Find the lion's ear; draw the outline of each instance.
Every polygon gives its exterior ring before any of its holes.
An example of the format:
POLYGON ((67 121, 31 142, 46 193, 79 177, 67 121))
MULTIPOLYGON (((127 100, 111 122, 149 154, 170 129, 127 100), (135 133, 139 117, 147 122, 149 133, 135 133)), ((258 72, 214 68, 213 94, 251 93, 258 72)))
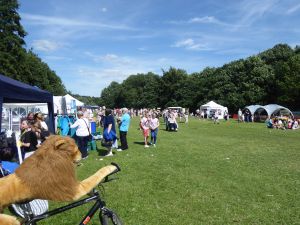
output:
POLYGON ((59 149, 62 145, 66 143, 66 140, 62 139, 55 142, 55 149, 59 149))

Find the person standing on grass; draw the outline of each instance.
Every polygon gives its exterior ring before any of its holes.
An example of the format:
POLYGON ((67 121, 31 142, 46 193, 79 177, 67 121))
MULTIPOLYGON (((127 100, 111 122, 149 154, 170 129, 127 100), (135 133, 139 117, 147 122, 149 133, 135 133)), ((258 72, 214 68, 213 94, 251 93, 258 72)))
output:
POLYGON ((144 138, 144 145, 145 143, 144 147, 147 148, 149 147, 148 142, 149 135, 150 123, 151 118, 150 115, 149 115, 145 112, 144 111, 143 117, 142 117, 140 122, 140 126, 142 130, 144 138))
POLYGON ((184 114, 185 119, 185 123, 188 123, 188 119, 189 115, 187 114, 189 114, 187 110, 184 114))
POLYGON ((130 116, 128 113, 128 109, 126 108, 122 108, 122 116, 119 122, 119 130, 120 136, 121 148, 117 149, 117 151, 121 151, 126 150, 128 149, 127 136, 127 134, 130 124, 131 117, 130 116))
POLYGON ((27 120, 23 120, 21 124, 21 132, 19 145, 20 145, 22 156, 23 159, 27 156, 31 155, 37 148, 38 143, 38 139, 35 132, 32 129, 33 125, 28 122, 27 120))
POLYGON ((82 159, 84 159, 88 158, 88 153, 87 149, 88 141, 88 137, 90 133, 89 128, 89 123, 88 119, 83 116, 84 115, 82 111, 78 111, 77 114, 78 119, 76 120, 74 124, 70 123, 69 122, 70 128, 77 128, 76 133, 76 138, 77 144, 82 156, 82 159))
POLYGON ((116 133, 114 116, 112 114, 112 110, 110 109, 106 109, 105 112, 105 116, 103 120, 103 138, 104 138, 106 142, 111 142, 111 145, 108 145, 107 148, 108 150, 106 155, 104 156, 113 156, 112 149, 113 147, 117 148, 117 138, 116 133))
POLYGON ((159 123, 159 118, 158 120, 157 115, 158 114, 154 113, 153 112, 152 117, 150 121, 151 138, 151 140, 150 144, 154 146, 152 147, 156 147, 157 136, 158 132, 158 128, 160 124, 159 123))
POLYGON ((238 122, 243 122, 243 118, 242 111, 239 107, 238 114, 238 122))
POLYGON ((214 124, 219 124, 218 110, 217 112, 217 109, 214 113, 213 118, 214 124))

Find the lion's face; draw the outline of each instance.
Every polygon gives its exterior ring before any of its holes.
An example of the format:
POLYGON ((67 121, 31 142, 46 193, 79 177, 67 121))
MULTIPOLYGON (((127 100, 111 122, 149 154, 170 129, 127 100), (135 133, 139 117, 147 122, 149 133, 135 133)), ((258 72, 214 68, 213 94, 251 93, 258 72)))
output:
POLYGON ((69 156, 74 163, 78 163, 81 159, 81 153, 78 148, 78 147, 73 139, 69 137, 64 137, 55 135, 51 135, 43 144, 43 147, 45 147, 49 150, 50 149, 52 149, 52 151, 56 151, 68 156, 69 156), (48 145, 52 146, 52 148, 47 148, 48 145))

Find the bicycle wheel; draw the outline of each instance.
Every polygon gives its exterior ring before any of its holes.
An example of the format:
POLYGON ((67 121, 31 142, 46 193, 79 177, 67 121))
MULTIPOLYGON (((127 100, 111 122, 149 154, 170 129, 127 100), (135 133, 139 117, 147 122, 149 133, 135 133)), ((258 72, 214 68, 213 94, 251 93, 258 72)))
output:
POLYGON ((123 224, 120 219, 116 213, 111 211, 108 215, 108 213, 101 213, 100 217, 100 221, 102 225, 123 225, 123 224))

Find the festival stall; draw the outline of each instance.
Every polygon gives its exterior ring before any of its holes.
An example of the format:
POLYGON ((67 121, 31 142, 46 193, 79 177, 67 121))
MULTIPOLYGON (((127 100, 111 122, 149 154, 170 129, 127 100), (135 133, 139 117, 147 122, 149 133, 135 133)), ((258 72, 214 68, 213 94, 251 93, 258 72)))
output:
POLYGON ((0 118, 0 129, 1 131, 3 113, 2 112, 3 104, 6 103, 46 103, 48 107, 48 128, 50 132, 54 133, 54 125, 53 102, 53 96, 52 94, 37 87, 31 86, 29 85, 2 75, 0 73, 0 114, 2 115, 0 118))
POLYGON ((228 115, 228 108, 216 103, 217 102, 211 101, 205 104, 200 106, 200 112, 202 111, 208 116, 206 117, 210 117, 215 114, 216 111, 219 119, 224 119, 224 115, 227 113, 228 115))
POLYGON ((64 96, 53 96, 54 108, 54 112, 58 114, 74 114, 76 111, 77 107, 81 107, 85 104, 72 96, 68 94, 64 96))

